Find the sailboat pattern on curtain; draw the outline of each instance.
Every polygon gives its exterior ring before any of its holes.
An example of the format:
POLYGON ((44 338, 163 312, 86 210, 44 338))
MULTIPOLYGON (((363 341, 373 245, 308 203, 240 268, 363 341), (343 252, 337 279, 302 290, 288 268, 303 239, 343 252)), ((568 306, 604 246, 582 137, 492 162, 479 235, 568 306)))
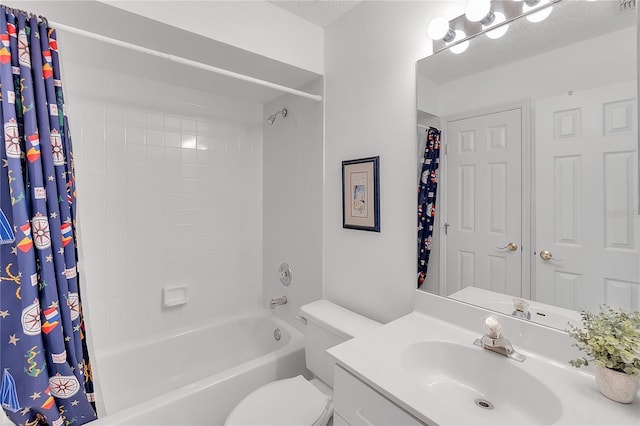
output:
POLYGON ((418 189, 418 273, 417 286, 420 287, 424 282, 426 278, 431 249, 436 209, 436 199, 439 171, 438 173, 440 150, 440 145, 441 131, 435 128, 431 127, 427 129, 427 138, 420 178, 418 189))
POLYGON ((3 124, 0 147, 0 356, 2 380, 0 391, 2 407, 13 422, 22 425, 46 424, 50 425, 83 424, 96 418, 91 368, 81 307, 77 267, 77 245, 75 229, 76 201, 73 156, 63 96, 55 31, 47 27, 47 21, 3 6, 0 13, 0 71, 1 101, 0 120, 3 124))

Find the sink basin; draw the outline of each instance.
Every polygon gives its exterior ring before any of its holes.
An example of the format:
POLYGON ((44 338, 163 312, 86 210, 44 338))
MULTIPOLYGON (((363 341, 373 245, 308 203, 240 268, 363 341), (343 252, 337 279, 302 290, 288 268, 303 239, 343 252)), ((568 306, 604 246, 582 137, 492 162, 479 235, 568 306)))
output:
POLYGON ((472 345, 467 346, 445 341, 432 340, 413 343, 406 347, 402 354, 403 370, 427 392, 424 398, 432 398, 443 410, 450 406, 449 416, 454 424, 458 418, 458 424, 507 424, 511 425, 536 424, 553 424, 561 417, 562 410, 558 399, 551 389, 526 371, 528 360, 521 364, 503 356, 472 345))

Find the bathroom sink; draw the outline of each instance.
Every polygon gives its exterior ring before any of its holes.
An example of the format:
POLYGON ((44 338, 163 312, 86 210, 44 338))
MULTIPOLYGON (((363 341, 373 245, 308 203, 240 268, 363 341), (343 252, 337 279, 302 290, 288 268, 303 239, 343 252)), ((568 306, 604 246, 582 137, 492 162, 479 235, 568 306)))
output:
POLYGON ((441 407, 450 406, 452 415, 462 423, 487 424, 551 424, 557 422, 562 413, 561 404, 551 388, 526 371, 527 360, 522 364, 503 356, 469 344, 468 346, 440 340, 428 340, 413 343, 406 347, 402 354, 403 367, 407 374, 426 391, 425 398, 430 398, 441 407))

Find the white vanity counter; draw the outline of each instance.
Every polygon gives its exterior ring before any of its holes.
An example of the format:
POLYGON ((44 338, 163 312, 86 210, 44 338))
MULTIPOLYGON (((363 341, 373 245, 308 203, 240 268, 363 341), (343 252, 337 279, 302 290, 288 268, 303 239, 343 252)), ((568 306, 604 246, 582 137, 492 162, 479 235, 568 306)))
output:
POLYGON ((539 324, 563 330, 568 328, 569 323, 575 324, 579 324, 581 319, 579 312, 522 298, 518 298, 480 288, 469 286, 450 295, 448 297, 464 302, 506 314, 507 315, 512 315, 514 308, 514 299, 522 300, 529 305, 528 309, 531 317, 530 320, 539 324))
MULTIPOLYGON (((474 340, 482 336, 481 319, 489 313, 480 309, 420 292, 418 297, 436 298, 416 303, 416 311, 362 336, 332 348, 328 351, 341 367, 422 422, 429 424, 479 424, 636 425, 640 424, 640 398, 631 404, 620 404, 601 396, 593 377, 588 370, 573 368, 566 362, 577 354, 570 348, 572 341, 563 333, 507 317, 499 316, 504 325, 504 336, 512 342, 516 350, 528 357, 522 363, 473 345, 474 340), (484 409, 474 404, 474 399, 485 399, 494 405, 493 409, 484 409), (419 310, 430 309, 434 316, 428 316, 419 310), (455 316, 459 321, 448 318, 446 322, 438 318, 455 316), (477 324, 473 329, 469 324, 477 324)), ((340 393, 336 384, 336 396, 340 393)))

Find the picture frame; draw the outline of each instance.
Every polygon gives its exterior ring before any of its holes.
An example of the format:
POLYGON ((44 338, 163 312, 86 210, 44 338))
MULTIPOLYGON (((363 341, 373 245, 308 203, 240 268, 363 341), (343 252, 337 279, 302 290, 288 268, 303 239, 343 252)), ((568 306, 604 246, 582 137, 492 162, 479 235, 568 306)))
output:
POLYGON ((376 232, 380 232, 379 184, 379 156, 342 161, 342 194, 343 228, 376 232))

